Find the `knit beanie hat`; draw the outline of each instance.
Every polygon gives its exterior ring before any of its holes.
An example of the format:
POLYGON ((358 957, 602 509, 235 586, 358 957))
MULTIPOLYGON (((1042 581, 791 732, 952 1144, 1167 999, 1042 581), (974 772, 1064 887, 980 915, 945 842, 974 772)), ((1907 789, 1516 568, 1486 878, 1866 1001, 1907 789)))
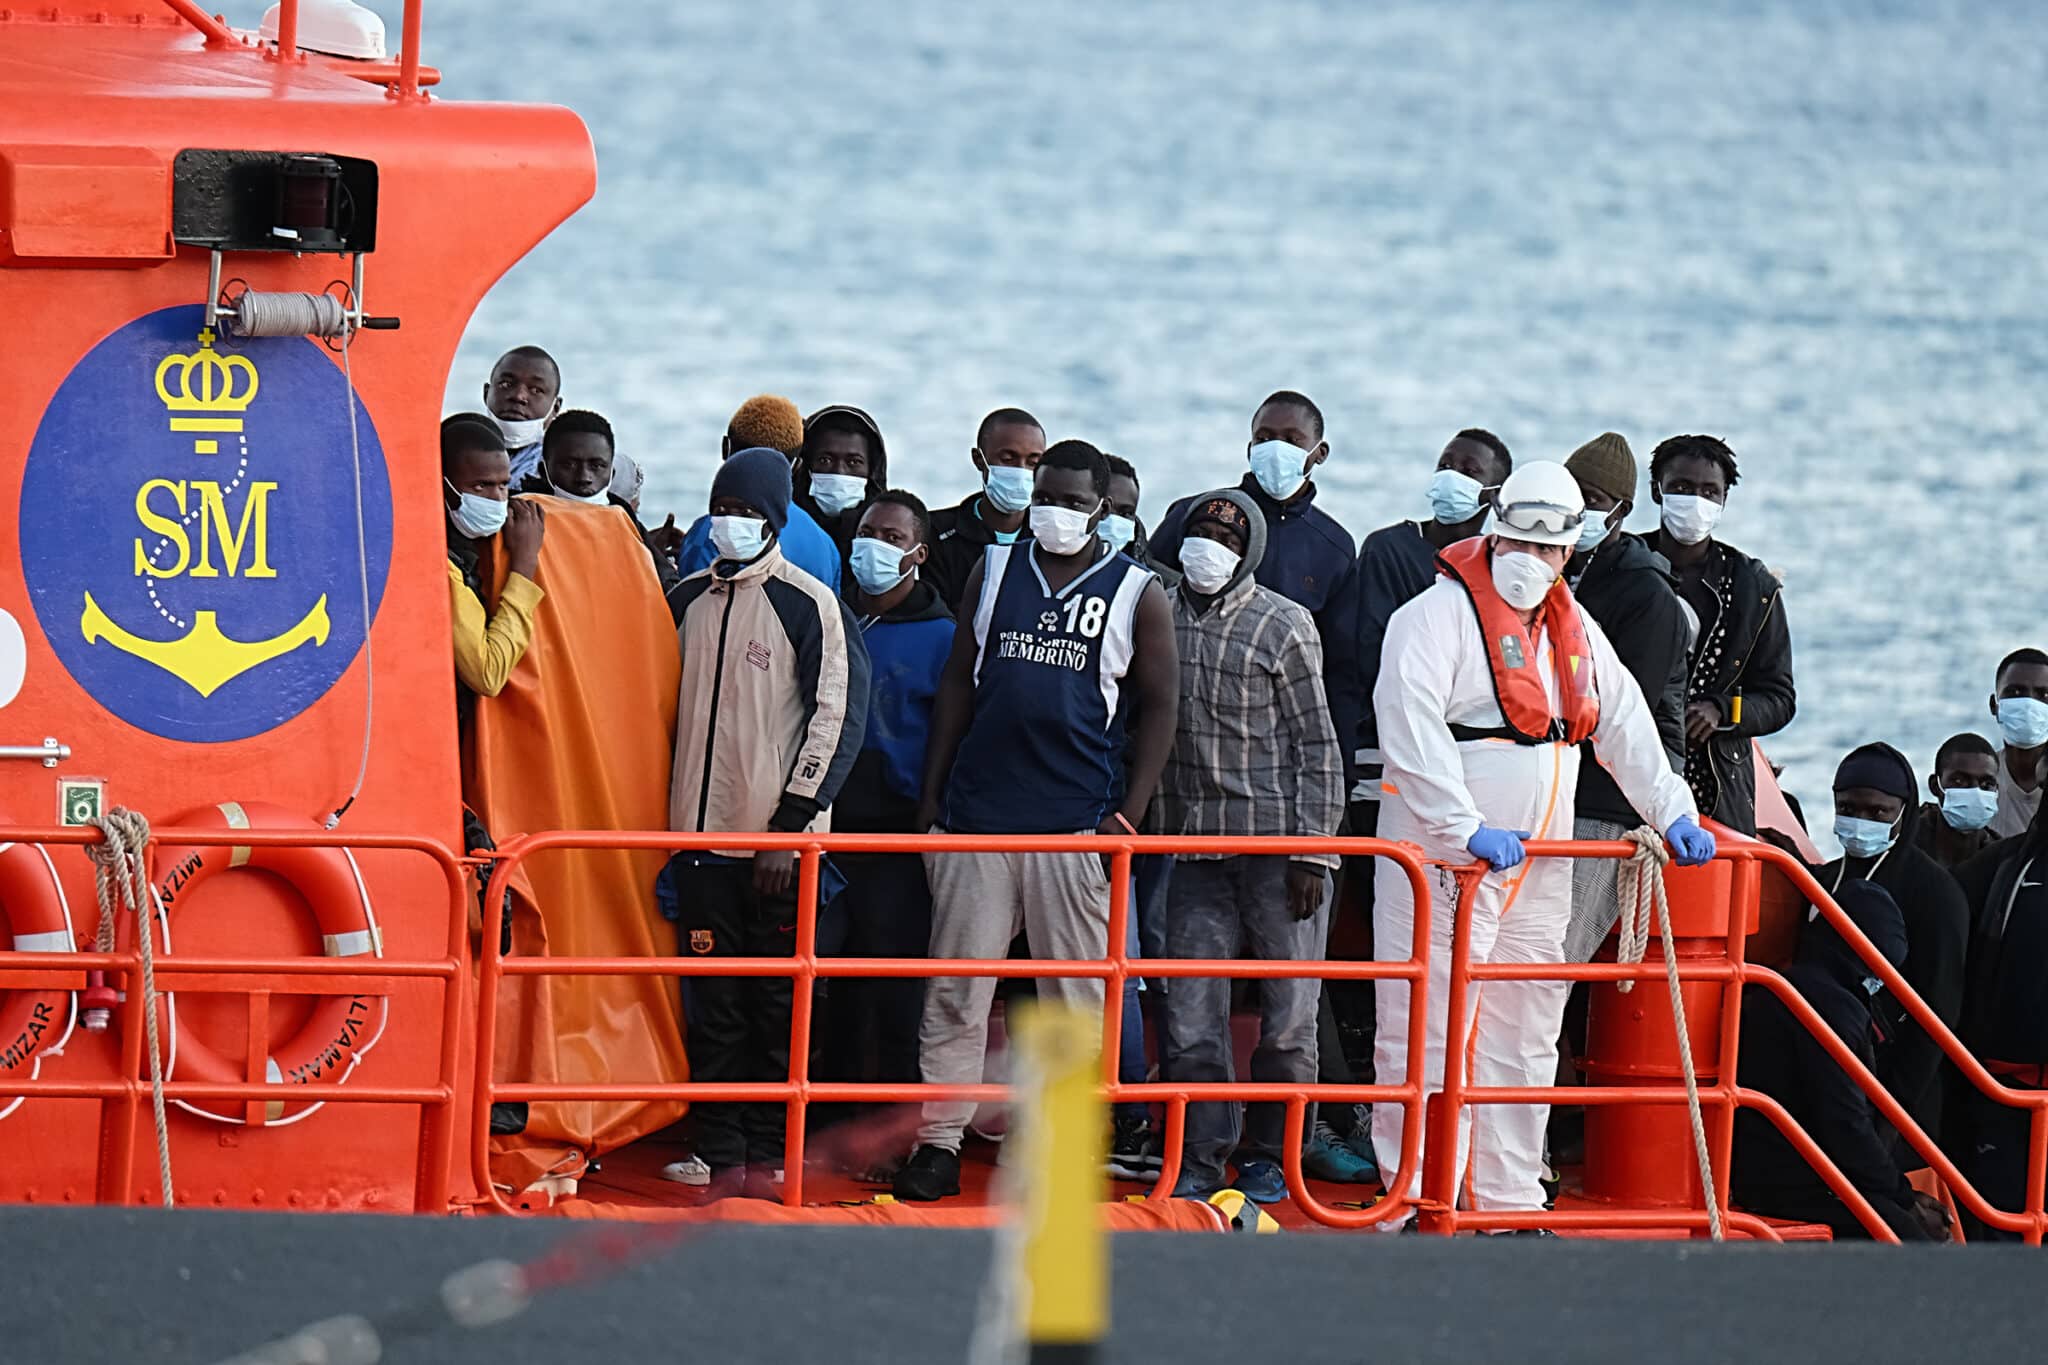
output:
POLYGON ((1636 490, 1637 470, 1635 458, 1625 438, 1618 433, 1606 432, 1583 444, 1565 462, 1566 470, 1584 483, 1616 500, 1633 502, 1636 490))
POLYGON ((1833 789, 1837 791, 1853 788, 1868 788, 1896 797, 1911 806, 1918 794, 1918 779, 1913 767, 1898 750, 1883 742, 1862 745, 1846 756, 1835 775, 1833 789))
POLYGON ((780 535, 786 523, 792 488, 791 468, 787 457, 775 450, 758 447, 737 452, 723 462, 713 481, 710 497, 712 502, 727 497, 740 501, 760 513, 774 532, 780 535))

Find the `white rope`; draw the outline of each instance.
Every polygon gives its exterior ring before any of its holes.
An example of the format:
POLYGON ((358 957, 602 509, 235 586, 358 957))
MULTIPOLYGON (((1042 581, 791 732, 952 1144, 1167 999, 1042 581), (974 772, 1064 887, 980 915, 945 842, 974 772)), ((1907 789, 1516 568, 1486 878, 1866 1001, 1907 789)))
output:
MULTIPOLYGON (((1706 1202, 1711 1240, 1724 1241, 1723 1220, 1713 1176, 1677 963, 1672 948, 1672 930, 1663 870, 1671 857, 1662 838, 1651 827, 1643 826, 1630 831, 1623 837, 1636 845, 1636 852, 1619 866, 1618 889, 1621 912, 1617 961, 1628 966, 1645 960, 1650 913, 1653 908, 1658 924, 1695 1151, 1706 1202)), ((1618 993, 1630 993, 1635 983, 1631 979, 1616 982, 1618 993)))
MULTIPOLYGON (((362 745, 356 777, 349 795, 326 819, 325 828, 332 831, 360 795, 365 784, 374 727, 374 663, 371 602, 363 502, 361 457, 358 424, 358 400, 353 385, 350 345, 351 335, 344 329, 341 335, 341 351, 343 362, 354 478, 356 535, 358 544, 365 669, 365 707, 362 745)), ((314 297, 335 303, 331 296, 322 294, 314 297)))
POLYGON ((314 336, 325 338, 345 336, 348 329, 347 311, 341 300, 332 295, 297 292, 280 293, 245 291, 236 299, 233 311, 228 315, 234 334, 245 337, 283 337, 314 336))
POLYGON ((103 842, 87 847, 95 866, 99 919, 95 950, 104 953, 115 951, 115 901, 117 897, 135 916, 142 973, 142 1002, 151 1073, 152 1109, 163 1207, 174 1208, 173 1182, 169 1151, 163 1056, 160 1046, 154 966, 154 945, 146 883, 145 853, 151 836, 148 821, 140 813, 117 806, 91 823, 102 832, 103 842))

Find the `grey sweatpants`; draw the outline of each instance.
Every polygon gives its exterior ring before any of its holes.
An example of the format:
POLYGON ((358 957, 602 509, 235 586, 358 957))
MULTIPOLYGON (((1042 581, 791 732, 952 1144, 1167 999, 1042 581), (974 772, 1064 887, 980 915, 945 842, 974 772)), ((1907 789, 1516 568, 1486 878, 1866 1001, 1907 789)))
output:
MULTIPOLYGON (((1258 960, 1323 960, 1331 898, 1327 891, 1314 917, 1297 921, 1289 911, 1285 883, 1288 859, 1277 854, 1196 860, 1177 858, 1167 901, 1167 958, 1233 960, 1248 943, 1258 960)), ((1167 995, 1164 1035, 1164 1076, 1171 1081, 1235 1081, 1230 1023, 1231 980, 1222 978, 1175 979, 1167 995)), ((1318 1012, 1321 982, 1315 978, 1260 981, 1261 1032, 1249 1066, 1253 1082, 1316 1082, 1318 1075, 1318 1012)), ((1188 1106, 1182 1177, 1205 1190, 1224 1184, 1225 1165, 1240 1142, 1240 1103, 1206 1102, 1188 1106)), ((1278 1161, 1284 1136, 1284 1107, 1273 1102, 1249 1105, 1247 1150, 1254 1155, 1278 1161)))
MULTIPOLYGON (((1021 928, 1034 958, 1057 960, 1099 959, 1106 955, 1110 889, 1100 858, 1094 854, 925 853, 924 859, 933 902, 931 958, 1001 959, 1021 928)), ((928 983, 920 1032, 920 1070, 926 1084, 979 1084, 983 1078, 989 1016, 997 981, 988 977, 960 978, 938 977, 928 983)), ((925 1104, 916 1143, 958 1152, 965 1126, 978 1106, 972 1101, 935 1101, 925 1104)), ((1039 981, 1040 998, 1101 1016, 1105 997, 1101 979, 1047 978, 1039 981)))

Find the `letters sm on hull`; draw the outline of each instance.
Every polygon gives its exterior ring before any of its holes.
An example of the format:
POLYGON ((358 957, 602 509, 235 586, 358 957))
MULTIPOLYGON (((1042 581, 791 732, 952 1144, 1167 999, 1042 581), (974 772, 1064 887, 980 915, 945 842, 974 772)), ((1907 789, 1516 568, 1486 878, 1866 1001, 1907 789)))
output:
POLYGON ((318 344, 304 338, 225 339, 203 329, 201 308, 160 309, 119 328, 82 358, 57 389, 31 444, 23 482, 21 525, 23 567, 37 619, 66 671, 101 705, 131 724, 169 739, 217 743, 261 734, 293 718, 326 694, 359 652, 365 637, 364 578, 372 615, 383 594, 392 545, 390 486, 377 428, 358 398, 352 424, 345 376, 318 344), (358 545, 355 509, 360 496, 364 534, 358 545))

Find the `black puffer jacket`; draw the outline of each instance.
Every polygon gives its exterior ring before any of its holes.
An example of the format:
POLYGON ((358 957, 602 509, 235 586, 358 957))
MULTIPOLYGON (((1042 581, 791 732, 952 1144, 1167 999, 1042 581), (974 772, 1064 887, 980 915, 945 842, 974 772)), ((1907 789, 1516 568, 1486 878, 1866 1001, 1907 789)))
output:
MULTIPOLYGON (((1688 700, 1712 700, 1726 721, 1735 715, 1734 698, 1741 697, 1740 721, 1714 733, 1706 745, 1687 754, 1686 776, 1701 812, 1745 834, 1755 833, 1755 785, 1751 740, 1781 731, 1792 719, 1796 709, 1790 633, 1780 583, 1764 563, 1720 542, 1713 542, 1706 580, 1720 604, 1718 618, 1705 626, 1691 653, 1688 700)), ((1662 551, 1661 531, 1649 541, 1650 548, 1662 551)))
MULTIPOLYGON (((1567 571, 1578 575, 1573 590, 1577 602, 1598 624, 1643 692, 1674 770, 1682 769, 1685 754, 1683 717, 1686 698, 1689 626, 1667 561, 1635 536, 1624 533, 1574 561, 1567 571)), ((1590 742, 1581 746, 1584 756, 1578 779, 1576 812, 1579 817, 1633 823, 1641 820, 1606 769, 1595 761, 1590 742)))

